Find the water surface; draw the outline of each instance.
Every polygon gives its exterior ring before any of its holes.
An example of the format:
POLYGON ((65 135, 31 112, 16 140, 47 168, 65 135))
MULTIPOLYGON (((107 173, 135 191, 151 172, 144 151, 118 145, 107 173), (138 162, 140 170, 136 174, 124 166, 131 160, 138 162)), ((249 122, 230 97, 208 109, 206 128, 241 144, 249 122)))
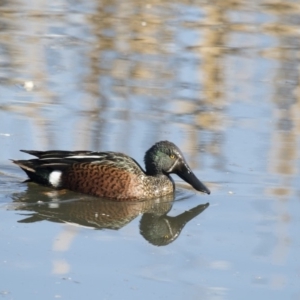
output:
POLYGON ((26 2, 21 0, 0 3, 0 214, 1 257, 0 264, 0 295, 7 299, 95 299, 267 299, 300 299, 299 224, 299 132, 300 126, 299 73, 299 39, 300 5, 291 1, 221 1, 217 2, 197 1, 148 2, 136 1, 87 1, 26 2), (173 199, 166 199, 148 205, 136 204, 117 208, 74 193, 58 194, 46 188, 24 183, 26 175, 8 160, 30 158, 18 149, 48 150, 53 149, 69 150, 120 151, 133 157, 142 165, 145 151, 156 142, 166 139, 178 144, 195 173, 213 191, 210 196, 195 192, 174 176, 178 187, 173 199), (157 224, 170 224, 175 220, 182 220, 172 235, 164 232, 157 224))

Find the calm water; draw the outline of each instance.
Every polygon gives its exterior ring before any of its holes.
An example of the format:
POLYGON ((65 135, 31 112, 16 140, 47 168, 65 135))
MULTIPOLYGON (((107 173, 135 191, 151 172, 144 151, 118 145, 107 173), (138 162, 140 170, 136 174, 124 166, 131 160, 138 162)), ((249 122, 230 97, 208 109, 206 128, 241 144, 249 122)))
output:
POLYGON ((0 295, 5 299, 206 299, 300 299, 299 171, 300 95, 299 88, 300 6, 297 1, 172 1, 168 2, 118 1, 11 1, 0 3, 0 238, 0 295), (74 193, 57 193, 44 187, 23 183, 27 176, 8 160, 30 158, 18 149, 68 149, 111 150, 125 152, 142 164, 145 151, 156 142, 165 139, 172 141, 180 147, 195 173, 213 191, 210 196, 195 192, 174 176, 179 186, 174 197, 143 203, 115 204, 103 202, 74 193))

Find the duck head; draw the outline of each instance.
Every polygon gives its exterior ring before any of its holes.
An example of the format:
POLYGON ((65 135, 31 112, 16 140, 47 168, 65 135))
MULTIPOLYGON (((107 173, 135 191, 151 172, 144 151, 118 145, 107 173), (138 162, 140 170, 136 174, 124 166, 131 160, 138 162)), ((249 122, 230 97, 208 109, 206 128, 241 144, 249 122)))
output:
POLYGON ((146 170, 147 175, 151 175, 153 176, 157 175, 162 174, 168 175, 172 173, 176 174, 185 181, 190 184, 195 190, 210 194, 210 190, 196 177, 187 163, 181 151, 176 145, 171 142, 167 141, 162 141, 157 143, 149 149, 146 153, 144 158, 146 170))

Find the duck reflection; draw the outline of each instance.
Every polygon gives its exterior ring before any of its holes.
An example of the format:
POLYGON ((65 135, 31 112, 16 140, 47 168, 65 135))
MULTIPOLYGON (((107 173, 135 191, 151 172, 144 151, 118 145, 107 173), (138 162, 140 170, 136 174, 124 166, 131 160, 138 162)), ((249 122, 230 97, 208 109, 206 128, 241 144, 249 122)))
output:
POLYGON ((143 214, 140 223, 140 232, 143 237, 153 245, 160 246, 167 245, 177 239, 181 232, 184 226, 191 220, 197 216, 209 206, 209 202, 195 207, 176 216, 168 216, 166 212, 161 215, 147 212, 143 214))
POLYGON ((61 223, 71 223, 95 229, 110 229, 117 230, 129 223, 139 215, 143 214, 140 223, 140 233, 147 241, 154 245, 159 246, 167 245, 175 240, 179 235, 185 225, 208 207, 208 203, 197 206, 176 216, 167 216, 174 203, 174 195, 172 194, 161 198, 144 201, 126 202, 115 202, 73 193, 69 191, 55 191, 44 189, 34 184, 29 183, 26 191, 13 196, 14 203, 13 210, 26 211, 30 212, 22 215, 27 216, 17 222, 22 223, 31 223, 46 220, 61 223))

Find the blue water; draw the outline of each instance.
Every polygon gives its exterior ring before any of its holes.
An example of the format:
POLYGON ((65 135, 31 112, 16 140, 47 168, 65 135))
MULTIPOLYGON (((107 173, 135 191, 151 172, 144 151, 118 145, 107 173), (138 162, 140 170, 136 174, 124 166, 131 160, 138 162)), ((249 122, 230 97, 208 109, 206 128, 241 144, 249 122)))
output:
POLYGON ((68 1, 48 3, 40 2, 10 1, 0 6, 0 204, 0 236, 2 241, 0 252, 0 295, 7 299, 210 299, 300 299, 299 224, 299 119, 298 62, 300 10, 296 2, 277 2, 257 1, 239 4, 204 2, 159 2, 117 1, 108 3, 68 1), (166 139, 178 144, 195 174, 212 190, 209 196, 196 192, 174 175, 177 189, 173 202, 154 203, 151 208, 134 205, 125 208, 112 208, 122 216, 117 219, 106 206, 75 193, 58 194, 46 188, 24 183, 26 175, 8 160, 30 158, 19 149, 47 150, 52 149, 118 151, 131 155, 142 165, 145 151, 156 142, 166 139), (173 240, 168 232, 155 241, 169 241, 158 246, 146 235, 160 222, 167 224, 207 203, 208 207, 194 216, 179 230, 173 240), (112 221, 98 222, 100 213, 115 217, 112 221), (72 212, 83 212, 89 206, 87 218, 72 212))

